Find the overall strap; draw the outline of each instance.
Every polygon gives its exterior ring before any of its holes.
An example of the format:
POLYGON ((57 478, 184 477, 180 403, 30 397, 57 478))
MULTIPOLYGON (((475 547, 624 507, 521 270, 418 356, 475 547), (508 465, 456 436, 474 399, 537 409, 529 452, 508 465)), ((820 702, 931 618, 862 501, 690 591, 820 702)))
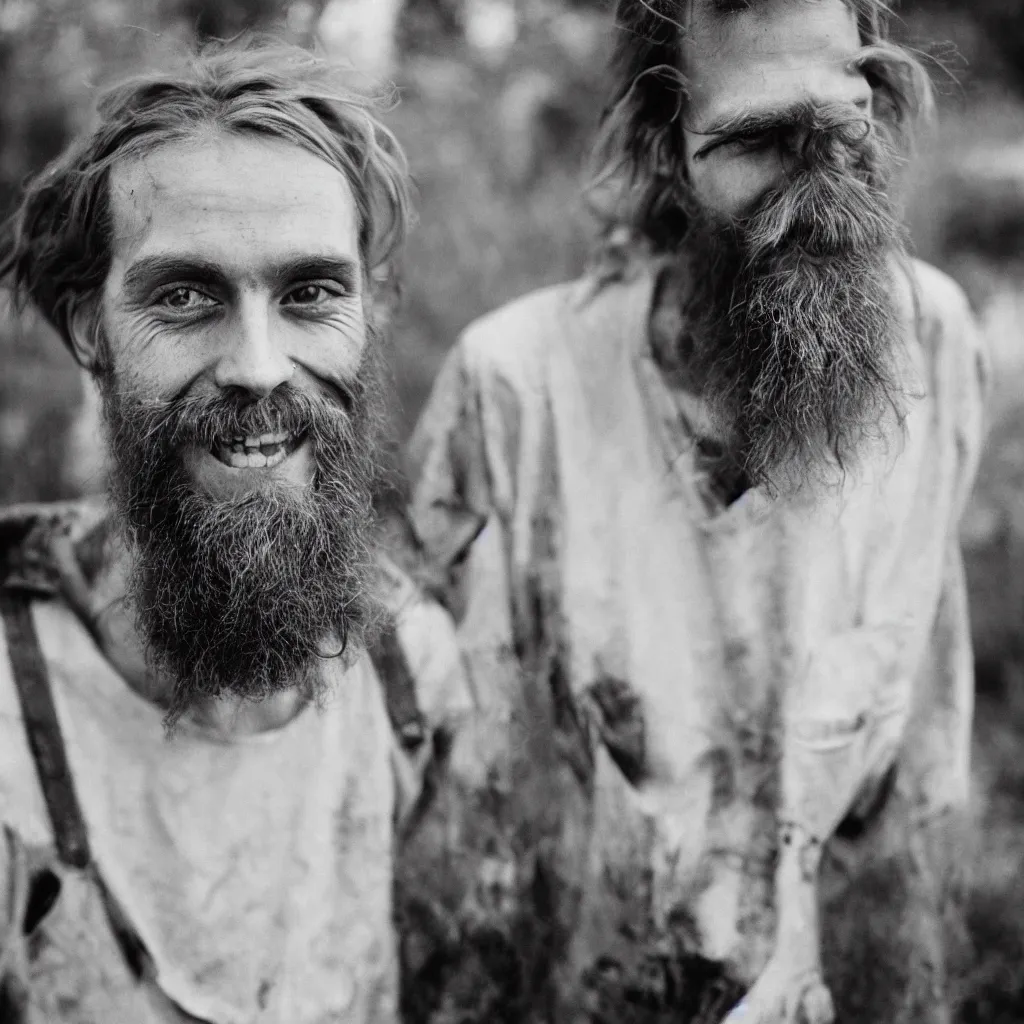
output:
POLYGON ((83 869, 92 861, 86 828, 67 759, 46 666, 31 613, 31 595, 0 586, 0 612, 6 632, 8 652, 29 745, 35 763, 61 861, 72 867, 83 869))
POLYGON ((31 613, 32 593, 0 585, 0 614, 6 633, 8 652, 29 745, 36 767, 53 832, 59 860, 72 868, 88 871, 99 891, 113 935, 129 969, 138 980, 155 977, 155 969, 147 949, 97 870, 91 854, 86 825, 77 796, 58 719, 47 669, 31 613))
POLYGON ((369 646, 368 653, 384 690, 385 702, 392 727, 402 748, 410 754, 420 747, 426 738, 426 723, 417 702, 415 682, 393 621, 389 621, 380 631, 369 646))

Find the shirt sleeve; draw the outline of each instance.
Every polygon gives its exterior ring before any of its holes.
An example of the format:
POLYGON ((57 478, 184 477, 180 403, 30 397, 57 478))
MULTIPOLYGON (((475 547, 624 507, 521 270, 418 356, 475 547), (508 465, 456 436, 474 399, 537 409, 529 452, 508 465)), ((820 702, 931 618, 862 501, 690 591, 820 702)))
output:
POLYGON ((513 390, 488 368, 487 359, 463 340, 450 352, 408 449, 408 470, 412 488, 408 512, 410 532, 424 568, 427 589, 449 613, 453 621, 474 709, 500 715, 517 683, 519 667, 514 653, 513 590, 510 552, 516 501, 516 475, 519 458, 519 409, 513 390))
POLYGON ((443 364, 425 409, 408 446, 406 462, 412 489, 408 512, 413 535, 438 596, 459 621, 465 609, 460 588, 462 567, 471 547, 484 528, 492 512, 490 483, 482 418, 483 397, 475 374, 471 374, 464 347, 458 343, 443 364))
POLYGON ((551 851, 582 854, 585 842, 564 843, 560 837, 587 818, 586 788, 561 752, 563 735, 553 703, 554 686, 532 655, 533 645, 515 643, 512 556, 518 472, 525 443, 520 441, 522 386, 513 387, 491 353, 472 339, 458 343, 446 360, 407 452, 412 495, 408 510, 410 542, 422 562, 426 586, 449 615, 468 685, 468 706, 424 770, 423 797, 402 828, 396 874, 397 911, 402 935, 407 991, 463 1020, 496 1020, 522 997, 518 980, 548 968, 552 931, 568 929, 574 889, 556 873, 571 870, 551 851))
POLYGON ((518 678, 518 666, 512 653, 507 521, 496 481, 510 475, 510 425, 506 408, 493 409, 495 389, 483 383, 489 376, 461 340, 446 359, 405 454, 411 496, 401 525, 391 530, 390 549, 407 581, 392 594, 395 627, 428 737, 422 748, 396 757, 402 820, 443 771, 449 787, 456 776, 469 791, 483 784, 498 750, 484 750, 502 737, 518 678))

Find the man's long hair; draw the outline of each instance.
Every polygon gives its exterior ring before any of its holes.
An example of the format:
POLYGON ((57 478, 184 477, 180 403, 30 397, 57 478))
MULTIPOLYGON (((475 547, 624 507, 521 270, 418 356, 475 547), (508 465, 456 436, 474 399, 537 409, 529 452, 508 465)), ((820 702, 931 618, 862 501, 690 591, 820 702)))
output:
POLYGON ((0 283, 9 283, 20 303, 32 302, 67 342, 69 318, 79 305, 94 298, 106 279, 111 258, 110 170, 121 160, 143 157, 160 147, 213 129, 236 135, 277 138, 304 149, 336 168, 349 183, 358 211, 360 252, 370 283, 387 279, 390 262, 401 245, 410 216, 406 157, 391 132, 378 119, 389 97, 355 89, 350 71, 302 49, 251 36, 227 43, 208 43, 174 69, 143 74, 112 87, 99 100, 97 124, 27 184, 20 206, 0 234, 0 283))
MULTIPOLYGON (((642 244, 655 254, 675 252, 688 230, 694 210, 686 176, 683 126, 688 108, 684 53, 683 0, 618 0, 616 11, 616 38, 611 63, 612 86, 593 153, 590 188, 591 204, 602 225, 607 245, 614 245, 624 232, 631 241, 642 244)), ((855 59, 874 92, 875 119, 885 124, 897 144, 909 143, 916 122, 931 115, 933 98, 929 77, 916 56, 889 40, 889 10, 883 0, 845 0, 856 12, 863 47, 855 59)), ((768 0, 706 0, 728 11, 768 0)))

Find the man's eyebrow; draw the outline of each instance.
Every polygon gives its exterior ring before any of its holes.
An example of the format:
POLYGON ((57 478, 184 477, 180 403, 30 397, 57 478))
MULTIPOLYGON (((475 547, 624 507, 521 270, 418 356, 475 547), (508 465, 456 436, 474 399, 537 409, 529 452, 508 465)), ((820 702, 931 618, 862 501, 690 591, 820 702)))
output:
POLYGON ((352 257, 332 254, 301 254, 291 257, 285 258, 271 268, 269 276, 278 283, 286 283, 291 281, 329 278, 337 280, 349 290, 357 290, 360 280, 360 263, 352 257))
POLYGON ((694 134, 714 137, 702 146, 693 154, 696 158, 725 143, 741 139, 750 138, 783 128, 788 128, 806 121, 808 112, 806 103, 798 102, 785 107, 756 110, 745 110, 724 115, 699 129, 690 129, 694 134))
MULTIPOLYGON (((158 283, 176 280, 223 286, 229 281, 230 276, 223 267, 213 261, 187 254, 163 253, 143 257, 129 266, 124 275, 123 286, 126 292, 140 293, 158 283)), ((358 290, 360 279, 360 265, 358 260, 349 256, 330 253, 300 253, 284 257, 264 268, 261 276, 275 286, 295 281, 322 278, 336 279, 350 291, 358 290)))
POLYGON ((158 254, 140 258, 126 269, 123 279, 124 291, 138 293, 162 281, 178 279, 193 281, 200 283, 221 283, 224 279, 224 274, 214 262, 192 256, 169 254, 158 254))

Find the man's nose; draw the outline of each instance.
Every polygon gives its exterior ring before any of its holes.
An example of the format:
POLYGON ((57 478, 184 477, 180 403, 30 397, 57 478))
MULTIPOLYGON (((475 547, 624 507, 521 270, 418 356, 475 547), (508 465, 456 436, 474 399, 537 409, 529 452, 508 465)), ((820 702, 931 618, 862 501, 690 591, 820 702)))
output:
POLYGON ((217 363, 214 376, 216 385, 221 388, 235 387, 244 389, 259 397, 268 395, 290 378, 295 366, 275 338, 270 313, 264 304, 255 302, 241 302, 236 320, 225 339, 225 347, 217 363))
POLYGON ((783 167, 788 176, 803 170, 827 159, 838 167, 848 167, 853 161, 855 152, 871 133, 872 128, 869 114, 851 104, 844 113, 848 115, 848 120, 841 120, 830 127, 813 127, 801 124, 790 127, 780 138, 780 149, 783 167))
POLYGON ((782 163, 788 175, 802 167, 805 159, 805 153, 810 135, 811 129, 803 125, 795 125, 784 132, 781 141, 782 163))

